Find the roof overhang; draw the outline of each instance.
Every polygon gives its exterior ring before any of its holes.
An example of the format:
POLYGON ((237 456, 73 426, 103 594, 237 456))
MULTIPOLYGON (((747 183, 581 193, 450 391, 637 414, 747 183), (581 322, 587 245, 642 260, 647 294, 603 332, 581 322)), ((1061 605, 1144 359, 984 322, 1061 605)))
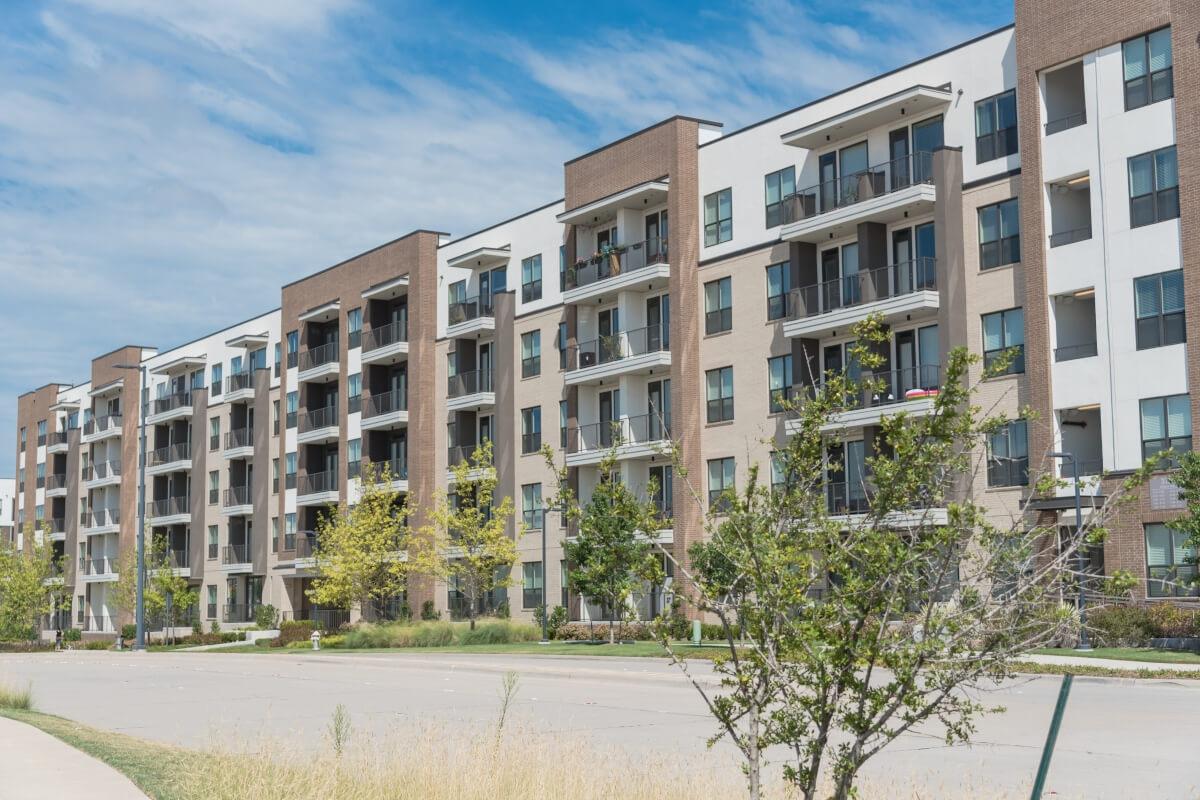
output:
POLYGON ((915 85, 909 88, 782 135, 781 140, 783 144, 808 149, 817 149, 835 142, 864 134, 873 129, 901 119, 915 118, 944 107, 953 101, 953 94, 949 87, 938 88, 921 85, 915 85))
POLYGON ((120 378, 93 389, 89 393, 89 397, 95 397, 105 395, 119 390, 123 387, 124 379, 120 378))
POLYGON ((151 374, 158 375, 170 375, 188 371, 206 366, 206 356, 202 354, 197 356, 184 356, 157 366, 150 370, 151 374))
POLYGON ((560 223, 589 226, 599 224, 615 217, 618 208, 641 208, 665 202, 668 196, 669 182, 665 179, 644 182, 557 215, 556 220, 560 223))
POLYGON ((340 311, 340 300, 335 300, 311 308, 301 313, 298 318, 300 322, 322 322, 337 318, 340 311))
POLYGON ((362 292, 363 299, 392 299, 406 292, 409 285, 409 275, 403 275, 396 278, 370 286, 362 292))
POLYGON ((510 244, 499 248, 481 247, 466 253, 448 259, 446 266, 472 269, 479 268, 488 268, 508 263, 511 257, 510 244))
POLYGON ((71 411, 79 409, 81 402, 80 400, 59 400, 49 407, 49 411, 71 411))
POLYGON ((246 348, 264 346, 268 344, 270 340, 268 332, 253 334, 243 334, 229 339, 225 341, 226 346, 234 348, 246 348))

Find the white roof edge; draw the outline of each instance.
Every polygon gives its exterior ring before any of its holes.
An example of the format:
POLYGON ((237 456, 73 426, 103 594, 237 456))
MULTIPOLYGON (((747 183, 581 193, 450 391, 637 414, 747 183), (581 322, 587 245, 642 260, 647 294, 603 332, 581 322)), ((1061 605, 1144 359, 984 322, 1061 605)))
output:
POLYGON ((949 103, 953 100, 953 91, 948 88, 934 87, 922 84, 914 85, 880 98, 874 99, 866 103, 785 133, 780 136, 782 144, 805 147, 797 141, 832 130, 849 121, 897 103, 920 98, 949 103))
POLYGON ((470 251, 448 259, 446 265, 450 267, 456 267, 477 259, 482 258, 499 260, 511 258, 511 244, 507 244, 500 247, 479 247, 470 251))
POLYGON ((302 312, 298 317, 299 321, 305 321, 321 315, 332 310, 340 310, 340 299, 330 301, 319 305, 302 312))
POLYGON ((669 190, 669 179, 659 179, 644 182, 627 188, 581 206, 564 211, 556 216, 557 222, 567 222, 572 219, 592 213, 594 210, 606 207, 647 190, 657 190, 665 192, 669 190))
POLYGON ((409 285, 410 280, 409 275, 405 274, 389 280, 370 286, 362 291, 361 295, 365 300, 398 287, 409 285))

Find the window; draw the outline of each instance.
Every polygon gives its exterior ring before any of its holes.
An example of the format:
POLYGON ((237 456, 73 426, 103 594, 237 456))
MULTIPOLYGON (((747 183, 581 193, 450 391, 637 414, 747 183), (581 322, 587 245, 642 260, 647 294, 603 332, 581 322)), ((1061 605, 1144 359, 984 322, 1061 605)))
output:
POLYGON ((272 552, 278 552, 280 543, 279 540, 280 533, 279 520, 277 517, 271 517, 271 530, 272 552))
POLYGON ((707 423, 713 423, 728 421, 734 419, 733 374, 733 368, 731 366, 706 371, 707 423))
POLYGON ((542 260, 541 253, 522 260, 522 302, 527 303, 542 299, 542 260))
POLYGON ((732 236, 732 188, 727 188, 704 197, 704 236, 705 246, 711 246, 731 240, 732 236))
MULTIPOLYGON (((66 426, 67 431, 78 429, 79 425, 79 416, 78 412, 71 412, 67 415, 66 426)), ((203 384, 203 370, 200 371, 201 377, 201 389, 203 384)))
POLYGON ((776 264, 766 267, 767 284, 768 320, 774 320, 783 319, 787 314, 787 296, 791 289, 791 281, 790 266, 788 262, 776 264))
POLYGON ((280 460, 277 458, 273 458, 271 462, 272 488, 272 494, 278 494, 279 490, 280 472, 280 460))
POLYGON ((46 420, 39 420, 36 425, 37 429, 37 446, 43 446, 46 444, 47 428, 47 424, 46 420))
POLYGON ((565 451, 568 445, 568 402, 564 400, 559 402, 560 434, 560 448, 565 451))
POLYGON ((285 489, 294 489, 296 486, 297 460, 297 452, 285 453, 285 489))
POLYGON ((560 245, 558 250, 559 264, 559 279, 560 277, 559 288, 560 292, 566 290, 566 280, 567 264, 566 245, 560 245))
POLYGON ((1181 343, 1186 340, 1183 289, 1183 274, 1181 269, 1135 279, 1136 341, 1139 350, 1181 343))
POLYGON ((1139 227, 1177 218, 1180 214, 1179 207, 1177 160, 1175 146, 1165 148, 1129 158, 1130 227, 1139 227))
POLYGON ((361 392, 362 378, 361 373, 357 373, 348 376, 348 413, 353 413, 357 411, 361 411, 361 392))
POLYGON ((357 478, 361 473, 361 438, 347 441, 347 472, 349 478, 357 478))
POLYGON ((536 407, 522 409, 521 413, 522 427, 522 454, 529 454, 537 452, 541 446, 541 407, 536 407))
POLYGON ((559 355, 559 370, 566 370, 568 362, 568 350, 567 346, 568 338, 568 327, 566 322, 560 322, 556 339, 556 345, 559 355))
POLYGON ((541 530, 543 526, 542 487, 541 483, 522 485, 522 508, 523 520, 526 528, 532 530, 541 530))
POLYGON ((195 370, 191 373, 189 385, 191 390, 201 390, 205 388, 205 373, 203 368, 195 370))
POLYGON ((523 575, 522 592, 523 608, 527 609, 536 608, 543 604, 543 566, 541 562, 524 562, 523 567, 523 575))
POLYGON ((219 471, 210 471, 208 474, 208 505, 215 505, 219 500, 219 471))
POLYGON ((297 366, 298 355, 299 335, 298 331, 291 331, 286 335, 287 351, 287 368, 293 368, 297 366))
POLYGON ((298 391, 292 391, 287 393, 286 398, 286 428, 290 429, 297 427, 298 401, 298 391))
POLYGON ((19 431, 19 445, 21 449, 25 448, 27 444, 26 428, 22 426, 19 431))
POLYGON ((207 528, 207 554, 209 559, 217 559, 219 543, 218 527, 215 525, 209 525, 207 528))
POLYGON ((540 331, 536 330, 522 334, 521 338, 522 374, 523 379, 540 375, 540 331))
POLYGON ((792 356, 790 355, 768 358, 769 390, 769 412, 773 414, 784 411, 787 402, 791 397, 792 375, 792 356))
POLYGON ((274 343, 274 362, 273 367, 274 377, 276 378, 280 377, 282 357, 282 344, 277 342, 278 343, 274 343))
POLYGON ((272 401, 272 409, 273 435, 278 436, 280 432, 280 401, 276 399, 272 401))
POLYGON ((766 227, 771 228, 783 223, 784 200, 795 193, 795 169, 793 165, 782 170, 766 175, 764 179, 765 185, 765 206, 766 227))
POLYGON ((978 208, 980 255, 980 269, 985 270, 1020 261, 1020 236, 1018 200, 1014 198, 996 204, 978 208))
POLYGON ((1165 397, 1143 399, 1140 403, 1142 450, 1144 459, 1169 449, 1182 452, 1192 450, 1191 416, 1189 395, 1181 394, 1165 397))
POLYGON ((733 491, 735 484, 735 460, 731 457, 708 460, 708 500, 710 509, 721 511, 729 509, 729 498, 727 493, 733 491))
POLYGON ((347 313, 348 347, 351 348, 359 347, 361 343, 362 315, 362 308, 354 308, 347 313))
POLYGON ((1021 486, 1028 484, 1028 451, 1027 424, 1025 420, 1012 420, 990 436, 987 473, 989 487, 1021 486))
POLYGON ((1200 595, 1200 588, 1193 585, 1197 574, 1196 551, 1189 543, 1188 534, 1161 523, 1145 525, 1147 576, 1147 593, 1149 597, 1194 596, 1200 595))
POLYGON ((211 620, 215 620, 217 615, 217 585, 207 585, 207 618, 211 620))
POLYGON ((42 462, 36 464, 35 471, 35 488, 39 489, 44 488, 45 484, 46 464, 42 462))
POLYGON ((1127 111, 1173 97, 1173 61, 1170 28, 1163 28, 1148 34, 1127 41, 1122 44, 1124 71, 1125 93, 1125 107, 1127 111))
POLYGON ((976 138, 976 161, 980 164, 1018 152, 1017 118, 1015 89, 980 101, 975 104, 976 138))
POLYGON ((1010 360, 1003 374, 1020 374, 1024 372, 1024 344, 1023 309, 1018 308, 983 315, 984 366, 988 370, 998 359, 1012 351, 1010 360))
POLYGON ((771 478, 771 488, 773 492, 778 492, 783 491, 788 483, 785 464, 786 458, 785 454, 778 451, 773 451, 770 456, 771 478))
POLYGON ((222 364, 215 364, 211 366, 210 396, 215 397, 220 396, 222 392, 222 374, 223 368, 222 364))
MULTIPOLYGON (((18 493, 23 493, 25 488, 25 469, 21 467, 18 471, 18 493)), ((85 479, 87 475, 86 464, 84 466, 83 475, 85 479)), ((86 454, 80 454, 85 458, 86 458, 86 454)))
POLYGON ((709 335, 731 330, 732 326, 732 311, 731 280, 730 276, 704 283, 705 297, 705 333, 709 335))
POLYGON ((220 439, 221 425, 219 417, 211 417, 210 422, 209 447, 210 451, 214 451, 220 448, 220 439))

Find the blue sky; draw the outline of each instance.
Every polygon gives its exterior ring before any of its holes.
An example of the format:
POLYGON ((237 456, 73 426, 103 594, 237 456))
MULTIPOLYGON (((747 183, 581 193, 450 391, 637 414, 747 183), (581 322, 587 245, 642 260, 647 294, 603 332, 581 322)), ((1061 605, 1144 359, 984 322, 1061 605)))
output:
POLYGON ((47 382, 86 379, 90 357, 126 343, 171 346, 278 305, 279 285, 420 226, 462 234, 562 196, 562 161, 676 112, 721 121, 729 131, 1010 22, 1011 3, 988 0, 966 7, 944 1, 656 3, 609 0, 603 3, 369 2, 362 0, 63 0, 41 3, 7 0, 0 26, 0 335, 7 344, 0 359, 0 477, 14 474, 16 395, 47 382))

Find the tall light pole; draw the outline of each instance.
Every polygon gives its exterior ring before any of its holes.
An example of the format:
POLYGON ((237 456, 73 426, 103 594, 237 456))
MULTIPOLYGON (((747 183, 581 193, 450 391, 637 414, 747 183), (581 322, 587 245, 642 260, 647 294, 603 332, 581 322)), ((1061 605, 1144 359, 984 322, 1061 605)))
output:
POLYGON ((548 577, 547 552, 546 525, 545 510, 543 509, 541 540, 542 580, 542 637, 541 642, 546 645, 549 641, 548 636, 548 618, 549 614, 547 590, 548 577))
MULTIPOLYGON (((1076 557, 1078 568, 1078 583, 1077 608, 1080 619, 1080 637, 1076 651, 1088 652, 1092 650, 1086 624, 1086 603, 1084 579, 1086 564, 1083 552, 1082 538, 1076 552, 1076 557)), ((1072 468, 1074 487, 1075 521, 1075 536, 1082 536, 1081 494, 1078 467, 1078 462, 1074 454, 1065 452, 1052 452, 1048 454, 1051 458, 1070 461, 1072 468)))
POLYGON ((146 650, 145 635, 145 610, 144 593, 145 571, 145 544, 144 539, 146 503, 145 483, 146 441, 146 405, 149 399, 145 365, 115 365, 116 369, 137 370, 140 374, 137 401, 139 412, 139 440, 138 525, 136 537, 137 566, 135 611, 136 635, 133 650, 138 651, 146 650), (144 392, 146 400, 141 397, 144 392))

